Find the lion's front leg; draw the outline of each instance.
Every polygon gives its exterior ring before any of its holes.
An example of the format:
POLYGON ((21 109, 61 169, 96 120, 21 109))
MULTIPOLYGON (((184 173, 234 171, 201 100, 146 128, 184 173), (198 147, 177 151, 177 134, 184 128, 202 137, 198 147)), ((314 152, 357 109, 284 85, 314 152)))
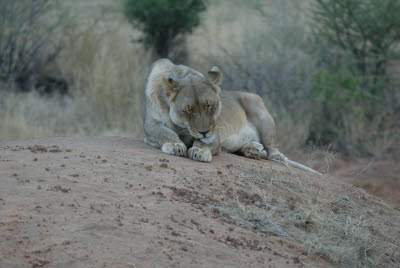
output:
POLYGON ((207 144, 199 140, 194 141, 193 145, 192 146, 188 151, 189 158, 196 161, 205 162, 211 162, 212 158, 212 155, 217 155, 220 151, 220 149, 219 136, 217 136, 214 143, 208 144, 207 144))
POLYGON ((181 141, 177 133, 163 125, 158 123, 151 123, 145 122, 145 142, 151 145, 156 147, 161 148, 162 152, 167 154, 179 156, 186 157, 187 153, 187 148, 185 144, 181 141))
POLYGON ((212 158, 212 154, 210 149, 207 147, 193 146, 188 150, 189 158, 196 161, 205 162, 211 162, 212 158))
POLYGON ((187 149, 184 143, 182 142, 166 142, 168 143, 164 143, 161 149, 162 151, 163 152, 167 154, 185 157, 186 155, 187 149))

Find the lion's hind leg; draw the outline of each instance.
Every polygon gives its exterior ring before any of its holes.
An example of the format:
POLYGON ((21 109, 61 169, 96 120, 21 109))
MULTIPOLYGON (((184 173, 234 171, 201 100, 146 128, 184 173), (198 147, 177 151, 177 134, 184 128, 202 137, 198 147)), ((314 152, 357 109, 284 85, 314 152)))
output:
POLYGON ((254 142, 251 142, 240 149, 240 152, 243 156, 254 159, 261 159, 261 156, 264 150, 264 146, 261 144, 257 142, 253 141, 254 142))
POLYGON ((267 148, 267 158, 268 160, 272 160, 284 163, 286 163, 287 159, 277 148, 269 147, 271 148, 267 148))
POLYGON ((260 159, 271 160, 279 162, 286 164, 287 158, 275 148, 268 148, 264 149, 264 147, 261 143, 253 141, 248 144, 240 149, 240 154, 248 158, 256 159, 260 159))
POLYGON ((273 160, 285 163, 286 158, 283 154, 279 152, 277 144, 277 139, 275 122, 271 115, 267 109, 261 97, 255 94, 240 92, 239 95, 239 100, 246 113, 248 121, 253 124, 256 128, 258 133, 260 142, 261 142, 265 149, 262 154, 260 158, 269 160, 273 160))

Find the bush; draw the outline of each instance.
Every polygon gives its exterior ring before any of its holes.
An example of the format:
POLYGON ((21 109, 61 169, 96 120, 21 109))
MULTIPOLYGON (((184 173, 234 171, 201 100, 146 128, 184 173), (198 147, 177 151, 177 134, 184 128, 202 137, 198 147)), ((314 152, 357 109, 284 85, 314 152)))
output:
MULTIPOLYGON (((311 96, 318 101, 320 108, 320 113, 318 117, 315 117, 311 129, 311 134, 309 139, 315 142, 317 141, 323 144, 334 143, 338 151, 355 154, 362 153, 374 154, 373 151, 377 152, 377 148, 371 148, 372 136, 375 140, 384 134, 392 115, 392 111, 389 106, 385 108, 382 96, 376 96, 365 90, 365 86, 368 82, 362 77, 357 77, 344 70, 341 70, 336 73, 331 73, 327 71, 322 71, 314 76, 314 83, 311 96)), ((378 84, 382 87, 388 87, 387 82, 383 80, 378 84)))
POLYGON ((350 54, 355 60, 355 66, 357 70, 362 76, 366 76, 370 75, 379 76, 385 75, 388 62, 398 50, 398 43, 400 39, 400 2, 397 0, 384 0, 380 1, 372 0, 315 0, 315 3, 312 18, 314 22, 314 30, 317 37, 321 38, 331 46, 339 50, 343 57, 350 54))
POLYGON ((336 73, 331 73, 327 71, 320 71, 314 78, 313 92, 314 96, 322 105, 333 106, 337 109, 348 112, 356 112, 371 115, 376 111, 375 106, 380 106, 382 99, 378 96, 372 94, 364 89, 364 86, 368 81, 360 77, 355 76, 343 70, 341 70, 336 73), (353 110, 355 106, 363 106, 362 110, 357 111, 353 110))
POLYGON ((318 140, 324 143, 332 143, 336 145, 336 149, 347 154, 381 156, 395 140, 396 124, 396 115, 394 111, 400 107, 396 102, 397 88, 387 71, 388 63, 395 58, 398 51, 397 43, 400 39, 400 2, 396 0, 375 1, 371 0, 315 0, 312 13, 312 17, 314 33, 314 48, 320 48, 320 54, 315 55, 320 58, 322 71, 315 75, 313 89, 311 96, 320 103, 321 112, 312 124, 310 140, 314 141, 318 140))
POLYGON ((200 19, 199 15, 206 7, 203 0, 125 0, 124 5, 124 12, 127 18, 136 26, 142 30, 144 37, 140 41, 144 43, 148 47, 154 48, 155 53, 160 57, 169 57, 174 46, 181 45, 183 40, 179 38, 192 31, 195 27, 199 25, 200 19))
POLYGON ((57 9, 58 1, 48 0, 1 0, 0 6, 0 80, 5 81, 11 80, 16 82, 19 89, 26 90, 30 89, 33 83, 32 79, 41 72, 46 64, 53 62, 56 57, 61 51, 61 37, 54 34, 56 30, 65 26, 65 21, 67 14, 57 9))

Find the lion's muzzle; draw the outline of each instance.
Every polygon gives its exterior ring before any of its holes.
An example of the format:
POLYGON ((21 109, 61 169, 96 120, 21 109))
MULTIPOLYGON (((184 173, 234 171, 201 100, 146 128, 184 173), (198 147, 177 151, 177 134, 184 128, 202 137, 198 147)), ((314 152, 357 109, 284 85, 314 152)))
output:
POLYGON ((213 136, 202 138, 200 138, 200 142, 201 141, 206 144, 210 144, 214 142, 216 138, 217 135, 213 135, 213 136))

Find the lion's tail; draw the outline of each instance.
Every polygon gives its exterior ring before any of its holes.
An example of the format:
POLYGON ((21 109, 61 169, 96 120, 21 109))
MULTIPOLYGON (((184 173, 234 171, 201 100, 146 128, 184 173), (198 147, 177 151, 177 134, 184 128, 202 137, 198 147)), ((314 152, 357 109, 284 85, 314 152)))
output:
POLYGON ((299 163, 291 160, 286 157, 284 161, 280 160, 272 159, 268 159, 267 155, 265 151, 264 150, 261 158, 268 160, 271 160, 285 165, 288 166, 297 168, 301 170, 310 172, 315 174, 322 175, 322 174, 315 170, 299 163))
POLYGON ((299 163, 291 160, 289 159, 287 159, 286 162, 276 161, 280 163, 287 164, 289 166, 291 166, 302 170, 305 171, 311 172, 319 175, 323 175, 322 174, 315 170, 299 163))

